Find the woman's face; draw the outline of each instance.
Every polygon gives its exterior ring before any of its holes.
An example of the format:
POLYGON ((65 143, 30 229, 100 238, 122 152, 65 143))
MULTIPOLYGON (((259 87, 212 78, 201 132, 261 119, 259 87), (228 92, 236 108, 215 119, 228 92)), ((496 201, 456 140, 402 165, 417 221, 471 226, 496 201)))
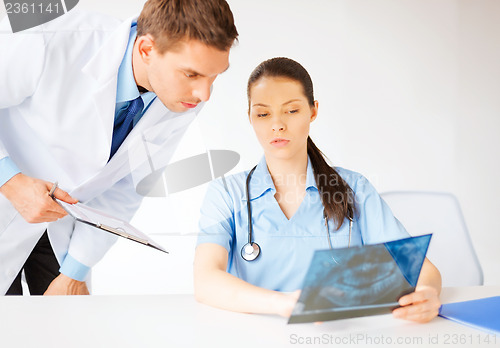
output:
POLYGON ((311 122, 316 118, 318 106, 316 100, 313 108, 309 105, 301 84, 294 80, 282 77, 264 77, 255 82, 250 90, 250 103, 249 118, 258 139, 265 152, 267 158, 272 157, 282 159, 291 159, 307 155, 307 140, 311 122))

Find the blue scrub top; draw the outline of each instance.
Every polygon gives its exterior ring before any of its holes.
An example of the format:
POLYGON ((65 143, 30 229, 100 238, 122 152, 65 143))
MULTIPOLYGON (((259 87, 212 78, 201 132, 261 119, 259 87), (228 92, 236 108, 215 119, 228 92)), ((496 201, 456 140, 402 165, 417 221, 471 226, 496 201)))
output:
MULTIPOLYGON (((223 246, 228 252, 228 272, 256 286, 279 291, 292 291, 300 289, 315 249, 329 249, 328 238, 323 213, 323 207, 318 189, 315 182, 312 166, 308 158, 306 182, 306 194, 296 213, 288 220, 279 206, 274 196, 276 191, 264 157, 263 157, 252 175, 249 188, 252 212, 253 230, 253 241, 261 246, 261 254, 257 259, 249 262, 242 259, 240 250, 248 241, 248 221, 246 191, 245 187, 248 171, 212 181, 209 186, 201 209, 200 232, 197 244, 214 243, 223 246)), ((334 168, 354 192, 357 211, 352 228, 351 246, 380 243, 408 237, 409 235, 401 224, 393 215, 390 209, 366 178, 361 174, 338 167, 334 168)), ((349 222, 346 218, 339 230, 335 230, 336 224, 332 221, 328 221, 333 248, 347 247, 349 239, 349 222)))

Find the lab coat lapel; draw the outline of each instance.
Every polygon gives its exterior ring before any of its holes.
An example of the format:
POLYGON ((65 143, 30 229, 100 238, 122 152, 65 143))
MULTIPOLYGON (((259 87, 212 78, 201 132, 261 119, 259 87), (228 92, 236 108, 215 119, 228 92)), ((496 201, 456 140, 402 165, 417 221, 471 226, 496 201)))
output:
POLYGON ((82 70, 82 72, 92 77, 96 82, 96 88, 93 92, 93 98, 97 113, 98 113, 102 122, 101 126, 96 125, 96 129, 102 130, 95 134, 105 137, 106 144, 103 148, 107 155, 111 146, 112 136, 112 132, 114 121, 114 115, 116 103, 117 79, 118 70, 126 50, 130 34, 131 22, 137 18, 133 17, 125 21, 109 36, 100 49, 89 61, 82 70))
POLYGON ((94 105, 102 123, 101 125, 96 125, 96 135, 98 134, 104 137, 105 141, 105 146, 103 146, 104 155, 109 157, 109 152, 107 149, 111 149, 112 133, 114 122, 114 116, 116 104, 115 100, 116 98, 117 77, 113 77, 106 82, 99 88, 94 91, 93 95, 94 105))

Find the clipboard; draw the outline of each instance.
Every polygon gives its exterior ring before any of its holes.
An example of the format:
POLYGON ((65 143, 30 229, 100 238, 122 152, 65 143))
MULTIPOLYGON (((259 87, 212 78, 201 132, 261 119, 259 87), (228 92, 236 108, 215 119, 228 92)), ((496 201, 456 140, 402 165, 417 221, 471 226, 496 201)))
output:
POLYGON ((77 221, 91 226, 98 229, 102 230, 150 247, 168 254, 168 252, 160 245, 152 240, 145 234, 126 222, 122 220, 106 214, 85 205, 81 203, 71 204, 61 201, 52 196, 55 202, 59 205, 72 217, 77 221))

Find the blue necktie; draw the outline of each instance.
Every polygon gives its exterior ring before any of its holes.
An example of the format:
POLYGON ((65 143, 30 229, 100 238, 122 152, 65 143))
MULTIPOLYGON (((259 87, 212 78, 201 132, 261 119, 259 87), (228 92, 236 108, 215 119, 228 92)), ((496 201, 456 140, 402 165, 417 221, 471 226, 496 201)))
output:
POLYGON ((143 110, 144 104, 142 98, 138 97, 130 102, 129 106, 122 112, 126 115, 123 117, 121 122, 115 122, 113 133, 111 149, 110 158, 111 159, 125 139, 132 129, 133 127, 133 122, 136 115, 143 110))

